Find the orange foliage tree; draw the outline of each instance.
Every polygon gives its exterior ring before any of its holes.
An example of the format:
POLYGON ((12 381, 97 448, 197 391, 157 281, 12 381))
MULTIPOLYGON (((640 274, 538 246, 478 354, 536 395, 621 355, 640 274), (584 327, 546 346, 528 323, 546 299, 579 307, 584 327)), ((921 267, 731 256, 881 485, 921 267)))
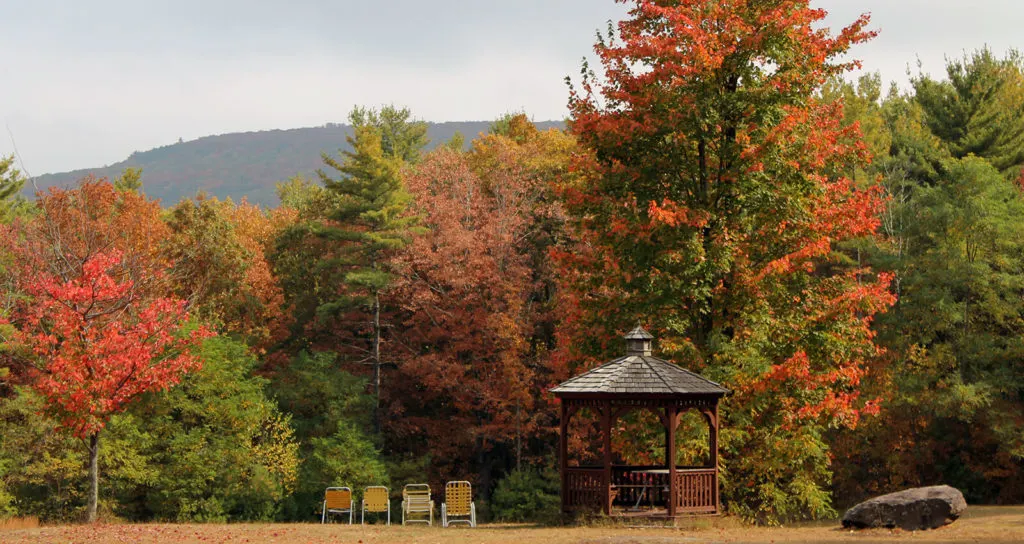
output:
POLYGON ((171 232, 164 245, 167 254, 173 262, 173 285, 178 296, 188 301, 191 309, 196 316, 226 332, 238 334, 251 346, 263 350, 286 335, 288 316, 283 310, 284 300, 283 290, 268 261, 268 252, 275 237, 291 220, 288 211, 267 212, 245 201, 238 203, 200 195, 194 200, 184 200, 170 210, 166 221, 171 232))
POLYGON ((827 428, 851 427, 875 405, 860 396, 860 384, 878 353, 870 327, 872 316, 892 303, 887 277, 843 266, 833 248, 837 242, 875 233, 880 200, 875 190, 859 190, 840 172, 869 158, 856 126, 841 126, 843 103, 819 98, 823 82, 856 66, 840 59, 852 45, 870 38, 865 15, 835 35, 817 27, 826 14, 804 0, 622 1, 633 5, 628 19, 594 47, 604 67, 603 79, 588 72, 570 97, 571 130, 592 153, 575 163, 582 177, 564 185, 564 198, 582 239, 574 251, 556 255, 566 271, 565 312, 571 320, 564 332, 562 360, 592 362, 611 355, 608 343, 638 320, 655 331, 664 357, 701 371, 735 391, 724 407, 723 460, 727 476, 724 491, 732 511, 765 522, 832 514, 828 492, 830 456, 822 434, 827 428))
POLYGON ((550 381, 548 352, 552 345, 551 278, 545 249, 560 238, 563 218, 550 189, 551 177, 568 166, 573 139, 560 132, 539 133, 523 116, 518 116, 509 134, 490 134, 476 141, 468 155, 445 147, 433 152, 405 178, 414 200, 411 211, 421 217, 430 232, 416 237, 396 261, 399 278, 393 296, 406 316, 395 341, 402 344, 392 391, 388 397, 390 437, 402 446, 431 453, 435 477, 471 477, 487 489, 492 477, 544 452, 544 448, 530 447, 530 441, 552 426, 552 417, 543 391, 550 381))

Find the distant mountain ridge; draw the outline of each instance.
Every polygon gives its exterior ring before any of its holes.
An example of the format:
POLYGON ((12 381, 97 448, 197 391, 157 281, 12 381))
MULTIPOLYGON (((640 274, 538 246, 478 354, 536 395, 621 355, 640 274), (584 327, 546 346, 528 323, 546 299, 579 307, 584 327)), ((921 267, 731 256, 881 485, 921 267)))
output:
MULTIPOLYGON (((90 168, 38 176, 35 181, 40 189, 71 186, 87 175, 114 179, 127 167, 142 168, 143 189, 147 196, 160 199, 163 206, 171 206, 202 191, 220 198, 229 197, 237 201, 244 197, 250 202, 266 206, 278 206, 275 185, 297 174, 316 179, 316 170, 322 166, 321 152, 337 155, 340 150, 350 149, 345 139, 352 133, 351 126, 332 123, 317 127, 237 133, 209 136, 134 153, 125 160, 105 167, 90 168)), ((491 122, 428 123, 429 149, 449 141, 457 131, 464 136, 467 144, 481 133, 488 132, 491 122)), ((538 129, 564 128, 564 123, 555 121, 537 122, 538 129)))

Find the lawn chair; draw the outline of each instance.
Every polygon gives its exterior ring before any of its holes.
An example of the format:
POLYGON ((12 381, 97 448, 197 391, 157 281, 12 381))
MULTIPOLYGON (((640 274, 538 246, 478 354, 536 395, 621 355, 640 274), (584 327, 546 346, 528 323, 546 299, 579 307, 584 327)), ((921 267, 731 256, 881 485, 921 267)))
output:
POLYGON ((402 524, 420 522, 432 525, 434 503, 431 499, 431 491, 429 485, 425 484, 407 484, 403 489, 402 514, 402 524))
POLYGON ((445 489, 445 502, 443 502, 441 508, 443 527, 447 527, 452 524, 461 522, 469 524, 471 528, 476 526, 475 504, 472 500, 472 489, 471 484, 467 481, 453 481, 447 483, 445 489), (453 517, 463 517, 468 519, 449 519, 453 517))
POLYGON ((365 488, 362 503, 361 523, 365 525, 365 515, 367 512, 376 513, 387 513, 387 525, 390 525, 390 501, 388 488, 383 486, 370 486, 365 488))
POLYGON ((326 489, 324 499, 322 511, 322 524, 325 523, 328 515, 334 513, 338 514, 349 513, 349 524, 352 524, 354 506, 354 502, 351 489, 347 487, 330 487, 326 489))

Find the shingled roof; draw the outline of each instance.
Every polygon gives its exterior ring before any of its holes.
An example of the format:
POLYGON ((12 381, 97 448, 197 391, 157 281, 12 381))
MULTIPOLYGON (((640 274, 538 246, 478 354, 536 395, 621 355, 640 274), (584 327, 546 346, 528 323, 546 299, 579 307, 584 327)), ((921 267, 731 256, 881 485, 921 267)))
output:
POLYGON ((727 394, 728 390, 718 384, 669 362, 650 356, 631 355, 617 359, 564 382, 551 390, 554 394, 573 393, 659 394, 704 394, 721 396, 727 394))
MULTIPOLYGON (((553 388, 552 392, 558 395, 572 393, 604 393, 628 395, 633 394, 678 394, 723 396, 730 391, 720 385, 667 361, 651 356, 649 351, 641 352, 630 349, 628 354, 566 381, 553 388)), ((654 337, 639 327, 626 335, 627 341, 639 339, 648 340, 654 337)))

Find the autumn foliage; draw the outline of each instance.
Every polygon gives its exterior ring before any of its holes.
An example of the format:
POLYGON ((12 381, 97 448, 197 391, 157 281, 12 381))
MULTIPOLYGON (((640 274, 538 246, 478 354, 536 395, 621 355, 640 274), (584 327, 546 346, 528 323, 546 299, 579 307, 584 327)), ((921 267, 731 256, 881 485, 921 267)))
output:
POLYGON ((187 318, 184 301, 164 296, 168 262, 159 251, 165 230, 157 205, 134 193, 122 193, 105 182, 87 181, 74 190, 53 190, 40 201, 41 214, 17 230, 8 229, 5 236, 14 266, 8 271, 15 279, 20 296, 11 320, 19 326, 14 344, 22 346, 40 372, 36 385, 60 414, 62 422, 83 438, 101 430, 110 416, 145 391, 163 389, 177 382, 181 375, 199 364, 186 350, 206 334, 202 329, 178 335, 187 318))
POLYGON ((429 231, 415 238, 395 265, 400 278, 392 295, 401 305, 404 322, 396 339, 403 353, 389 399, 391 414, 390 430, 400 443, 416 449, 416 438, 423 437, 438 477, 466 477, 473 468, 486 483, 499 462, 520 464, 529 454, 528 442, 553 425, 548 399, 540 393, 550 384, 548 358, 551 302, 545 286, 554 283, 546 266, 546 249, 559 235, 560 208, 551 200, 550 169, 565 168, 573 140, 555 131, 540 133, 522 115, 511 118, 508 134, 493 134, 477 140, 469 153, 442 148, 430 153, 405 179, 415 202, 410 212, 418 215, 429 231), (472 466, 459 461, 473 458, 472 466))
MULTIPOLYGON (((949 82, 912 77, 913 92, 882 94, 878 76, 848 84, 853 47, 874 37, 866 15, 833 32, 809 0, 619 0, 630 13, 594 46, 599 64, 570 85, 568 130, 538 131, 526 114, 506 114, 468 144, 461 136, 428 148, 426 126, 403 107, 355 108, 349 148, 323 156, 325 170, 315 182, 295 178, 278 186, 282 205, 272 210, 204 195, 163 206, 145 196, 144 176, 132 169, 112 184, 91 178, 27 201, 15 197, 25 181, 6 158, 0 164, 0 258, 0 514, 72 520, 82 508, 94 520, 101 504, 127 520, 315 520, 325 487, 430 482, 436 494, 448 479, 470 480, 480 509, 511 520, 559 515, 553 466, 559 411, 550 387, 623 353, 622 333, 639 323, 655 334, 654 354, 728 387, 720 406, 719 467, 723 508, 745 519, 767 524, 833 516, 838 506, 911 485, 953 483, 974 501, 1019 501, 1023 496, 1024 227, 1022 182, 1024 69, 1019 54, 998 60, 988 50, 949 64, 949 82)), ((634 411, 616 417, 611 440, 613 463, 663 464, 664 428, 652 412, 634 411)), ((572 461, 599 463, 604 456, 595 413, 581 408, 567 428, 572 461)), ((677 438, 678 466, 710 462, 707 421, 693 410, 683 414, 677 438)))
POLYGON ((42 363, 42 373, 35 386, 47 399, 65 425, 83 438, 102 430, 111 415, 124 409, 126 404, 144 392, 165 389, 177 383, 183 374, 197 368, 200 363, 187 350, 205 335, 201 330, 179 336, 179 330, 187 318, 184 301, 165 298, 144 301, 136 299, 131 280, 118 281, 115 276, 123 258, 119 252, 95 254, 82 264, 81 274, 64 282, 47 273, 38 274, 26 282, 25 291, 30 300, 17 315, 22 334, 16 337, 16 342, 29 346, 34 358, 42 363))
MULTIPOLYGON (((842 174, 842 166, 869 159, 856 127, 842 125, 842 102, 821 100, 815 93, 826 80, 852 68, 854 63, 837 60, 853 45, 871 37, 865 16, 835 35, 814 28, 826 14, 802 1, 654 2, 634 2, 629 18, 595 47, 604 68, 604 78, 586 75, 570 99, 572 131, 594 154, 576 161, 584 180, 565 185, 564 195, 582 238, 579 251, 559 255, 567 271, 567 304, 581 308, 582 334, 610 337, 636 319, 654 328, 665 356, 730 386, 735 391, 726 408, 725 461, 731 471, 726 488, 741 513, 763 520, 828 514, 828 453, 820 433, 831 426, 855 427, 862 414, 874 412, 876 404, 860 396, 860 383, 880 352, 873 342, 872 317, 892 304, 888 277, 861 267, 840 266, 834 250, 841 241, 874 234, 882 202, 876 189, 860 190, 842 174)), ((580 339, 578 356, 609 356, 602 346, 580 339)))
POLYGON ((168 261, 162 256, 160 244, 166 231, 156 204, 133 192, 123 192, 102 181, 85 180, 76 190, 52 190, 41 199, 39 215, 4 230, 5 250, 11 257, 10 275, 16 296, 10 321, 16 327, 9 341, 18 356, 34 369, 31 385, 47 399, 47 409, 67 428, 89 442, 92 487, 88 515, 91 522, 96 519, 98 484, 98 446, 100 433, 112 416, 145 392, 163 390, 177 383, 185 372, 196 369, 200 362, 188 351, 209 333, 202 327, 181 331, 188 318, 184 301, 165 296, 168 261))
POLYGON ((284 301, 283 291, 271 269, 268 257, 278 231, 292 221, 286 208, 270 214, 245 201, 238 204, 199 194, 196 199, 182 201, 170 210, 166 223, 170 231, 162 244, 163 253, 172 264, 169 271, 174 293, 188 302, 193 315, 218 329, 238 333, 258 349, 263 350, 286 335, 290 316, 281 311, 284 301))

